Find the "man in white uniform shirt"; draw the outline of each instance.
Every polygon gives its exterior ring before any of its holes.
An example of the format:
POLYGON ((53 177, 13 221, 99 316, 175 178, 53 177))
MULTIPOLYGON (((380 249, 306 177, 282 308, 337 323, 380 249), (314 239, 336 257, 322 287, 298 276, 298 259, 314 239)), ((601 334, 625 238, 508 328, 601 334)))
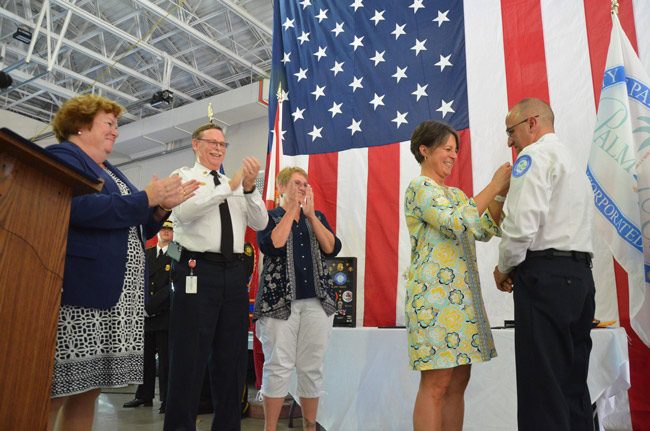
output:
POLYGON ((516 373, 517 377, 518 429, 528 431, 593 430, 592 408, 587 383, 589 356, 592 344, 590 331, 595 309, 593 276, 591 271, 593 196, 584 166, 578 166, 569 149, 554 133, 554 115, 549 105, 538 99, 524 99, 513 107, 506 117, 506 129, 509 147, 513 147, 518 155, 513 167, 509 193, 506 201, 498 265, 493 272, 497 286, 501 291, 514 292, 516 373))
POLYGON ((259 171, 259 163, 255 158, 246 157, 237 171, 229 178, 219 173, 228 146, 221 128, 210 123, 196 129, 192 136, 192 146, 197 158, 195 166, 182 168, 175 172, 185 179, 196 179, 201 183, 194 196, 174 209, 175 239, 183 248, 179 262, 174 265, 172 302, 170 325, 170 370, 164 431, 194 430, 202 382, 207 363, 209 370, 214 411, 212 430, 240 431, 242 393, 245 385, 247 365, 247 340, 249 300, 247 288, 248 275, 244 265, 244 233, 247 225, 256 231, 266 228, 268 215, 260 194, 255 188, 255 180, 259 171))

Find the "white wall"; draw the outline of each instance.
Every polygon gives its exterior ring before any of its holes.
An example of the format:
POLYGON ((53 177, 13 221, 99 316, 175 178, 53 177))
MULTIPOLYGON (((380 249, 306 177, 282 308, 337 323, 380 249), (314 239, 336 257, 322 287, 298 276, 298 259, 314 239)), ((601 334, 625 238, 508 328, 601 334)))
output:
MULTIPOLYGON (((5 127, 22 136, 30 140, 39 135, 50 132, 52 130, 51 125, 29 118, 13 112, 0 109, 0 127, 5 127)), ((55 138, 51 137, 35 143, 43 147, 57 142, 55 138)))

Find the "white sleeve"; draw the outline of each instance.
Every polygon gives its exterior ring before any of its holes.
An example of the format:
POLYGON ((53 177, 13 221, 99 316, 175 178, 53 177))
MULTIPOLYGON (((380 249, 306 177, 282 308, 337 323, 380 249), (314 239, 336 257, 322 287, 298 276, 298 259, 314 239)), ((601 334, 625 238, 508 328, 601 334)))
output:
MULTIPOLYGON (((213 183, 206 183, 199 186, 195 193, 195 195, 183 203, 175 207, 172 212, 174 219, 182 223, 189 223, 211 211, 215 210, 226 198, 233 194, 227 181, 223 181, 223 183, 215 187, 213 183)), ((190 175, 180 170, 179 174, 184 182, 192 179, 190 175)))
POLYGON ((516 176, 517 167, 522 156, 515 162, 511 183, 505 210, 506 216, 502 224, 502 238, 499 248, 499 257, 498 270, 503 273, 509 273, 525 259, 526 253, 540 228, 544 224, 549 208, 552 186, 551 182, 553 165, 548 158, 538 153, 528 154, 530 166, 523 174, 516 176))
POLYGON ((252 193, 244 194, 246 201, 247 224, 255 231, 263 230, 267 226, 268 220, 268 215, 266 207, 258 190, 254 190, 252 193))

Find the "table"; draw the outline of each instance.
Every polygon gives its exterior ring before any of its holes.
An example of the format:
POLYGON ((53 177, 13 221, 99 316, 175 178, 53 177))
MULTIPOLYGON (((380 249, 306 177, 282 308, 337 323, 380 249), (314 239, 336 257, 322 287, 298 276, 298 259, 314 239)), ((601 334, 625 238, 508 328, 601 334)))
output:
MULTIPOLYGON (((334 328, 324 365, 324 393, 319 404, 318 421, 327 431, 383 430, 390 431, 404 431, 412 429, 412 410, 419 382, 419 374, 408 367, 406 329, 352 328, 334 328)), ((494 329, 493 333, 498 357, 486 363, 475 364, 472 368, 472 376, 466 394, 465 431, 516 430, 516 385, 513 329, 494 329)), ((627 402, 627 390, 630 386, 629 367, 626 332, 622 327, 592 330, 593 346, 588 381, 592 402, 597 403, 600 422, 606 422, 609 415, 620 416, 621 410, 629 423, 629 406, 627 402)), ((295 384, 290 392, 295 395, 295 384)))

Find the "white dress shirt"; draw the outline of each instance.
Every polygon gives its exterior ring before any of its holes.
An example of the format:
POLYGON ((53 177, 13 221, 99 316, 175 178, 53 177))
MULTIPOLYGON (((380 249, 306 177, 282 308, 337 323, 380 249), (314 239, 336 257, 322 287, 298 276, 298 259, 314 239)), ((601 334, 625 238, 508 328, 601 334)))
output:
POLYGON ((220 252, 221 236, 221 220, 219 206, 223 201, 227 200, 232 221, 233 233, 233 253, 243 253, 245 229, 247 225, 256 231, 264 229, 268 221, 268 215, 260 193, 256 190, 248 194, 244 194, 242 185, 231 191, 228 178, 224 175, 219 174, 220 185, 214 186, 214 178, 210 173, 209 169, 196 162, 192 168, 184 167, 174 172, 180 175, 183 181, 194 179, 198 180, 200 184, 193 197, 173 209, 172 216, 174 223, 174 238, 183 248, 197 252, 220 252))
POLYGON ((532 144, 523 149, 515 162, 508 195, 505 205, 505 218, 502 224, 502 238, 499 248, 499 259, 498 268, 501 273, 509 273, 525 259, 527 250, 544 250, 550 248, 567 251, 593 252, 591 239, 594 199, 592 190, 586 174, 586 169, 577 165, 570 152, 554 133, 548 133, 532 144))

